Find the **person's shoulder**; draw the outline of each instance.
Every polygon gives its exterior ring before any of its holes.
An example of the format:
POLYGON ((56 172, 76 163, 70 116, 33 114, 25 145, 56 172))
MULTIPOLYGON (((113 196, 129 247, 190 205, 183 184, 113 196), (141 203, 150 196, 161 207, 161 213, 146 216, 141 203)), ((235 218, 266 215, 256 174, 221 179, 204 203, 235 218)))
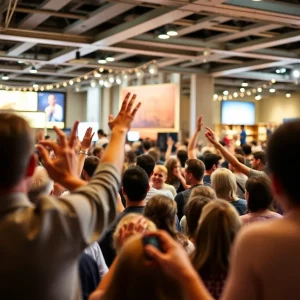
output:
POLYGON ((250 177, 259 176, 267 176, 267 175, 264 171, 260 171, 256 170, 250 168, 249 177, 250 179, 250 177))

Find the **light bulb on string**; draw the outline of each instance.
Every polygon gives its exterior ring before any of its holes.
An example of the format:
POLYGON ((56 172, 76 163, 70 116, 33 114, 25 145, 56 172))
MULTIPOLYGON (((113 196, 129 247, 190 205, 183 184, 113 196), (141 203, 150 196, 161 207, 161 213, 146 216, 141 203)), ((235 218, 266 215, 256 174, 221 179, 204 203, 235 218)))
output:
POLYGON ((257 90, 257 92, 261 93, 262 92, 262 88, 259 87, 257 90))
POLYGON ((144 71, 140 69, 137 69, 136 74, 137 77, 139 78, 143 78, 144 76, 144 71))
POLYGON ((79 79, 78 77, 76 80, 77 83, 80 83, 81 81, 80 77, 79 79))
POLYGON ((149 73, 152 75, 153 75, 157 74, 158 70, 157 66, 154 64, 150 64, 149 68, 148 69, 149 73))
POLYGON ((117 76, 116 78, 116 82, 119 86, 122 82, 122 80, 120 76, 117 76))
POLYGON ((95 86, 96 88, 96 84, 97 84, 95 80, 91 80, 90 82, 90 86, 94 88, 95 86))
POLYGON ((71 85, 73 85, 74 81, 73 83, 73 80, 70 80, 69 83, 71 85))
POLYGON ((111 84, 115 82, 114 74, 113 76, 112 74, 108 76, 108 80, 111 84))

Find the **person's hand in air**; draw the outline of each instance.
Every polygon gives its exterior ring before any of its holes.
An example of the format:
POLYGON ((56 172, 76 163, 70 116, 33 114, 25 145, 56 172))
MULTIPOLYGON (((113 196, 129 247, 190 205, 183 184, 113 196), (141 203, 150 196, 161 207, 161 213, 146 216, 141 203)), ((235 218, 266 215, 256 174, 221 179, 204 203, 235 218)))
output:
POLYGON ((205 127, 207 131, 205 134, 206 138, 214 145, 216 145, 218 142, 217 137, 216 139, 216 135, 209 127, 205 127))
POLYGON ((201 116, 197 119, 196 128, 197 132, 200 132, 202 128, 203 124, 203 116, 201 116))
POLYGON ((133 108, 136 97, 135 93, 130 99, 130 93, 128 93, 123 101, 121 109, 119 113, 115 118, 111 115, 109 115, 109 120, 108 124, 111 130, 115 129, 113 128, 119 128, 117 129, 128 131, 131 127, 131 123, 133 122, 135 114, 136 114, 141 105, 140 101, 133 109, 133 108))
POLYGON ((86 131, 84 136, 81 142, 80 143, 80 149, 86 151, 87 151, 91 148, 92 144, 92 140, 95 133, 92 132, 93 130, 90 126, 86 131))

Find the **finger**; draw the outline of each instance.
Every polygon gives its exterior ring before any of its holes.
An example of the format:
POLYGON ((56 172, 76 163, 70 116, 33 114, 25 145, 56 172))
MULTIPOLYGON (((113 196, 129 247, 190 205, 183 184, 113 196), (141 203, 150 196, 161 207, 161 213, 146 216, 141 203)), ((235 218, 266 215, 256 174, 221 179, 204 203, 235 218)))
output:
POLYGON ((127 93, 127 94, 124 99, 122 104, 121 111, 126 111, 128 101, 130 97, 131 93, 127 93))
POLYGON ((74 146, 75 141, 76 139, 77 133, 79 122, 80 121, 75 121, 74 126, 73 124, 72 132, 71 132, 68 145, 73 148, 74 146))
POLYGON ((110 114, 108 118, 108 121, 111 122, 114 120, 114 116, 110 114))
POLYGON ((46 146, 48 147, 56 153, 58 152, 60 147, 59 146, 57 143, 49 140, 43 140, 45 141, 41 141, 38 143, 45 147, 46 146))
POLYGON ((41 145, 37 145, 37 148, 39 152, 39 154, 42 160, 44 166, 46 167, 50 165, 51 164, 51 160, 50 160, 48 151, 46 150, 44 146, 40 144, 41 145))
POLYGON ((53 128, 57 135, 59 140, 59 142, 62 147, 66 147, 67 143, 67 139, 66 135, 63 131, 59 129, 55 126, 53 128))
POLYGON ((130 113, 133 106, 134 102, 136 98, 136 94, 134 94, 131 98, 126 108, 126 110, 129 114, 130 113))
POLYGON ((159 263, 163 261, 164 257, 164 253, 160 251, 156 248, 153 246, 148 244, 148 245, 145 246, 144 250, 147 255, 151 258, 153 259, 159 263))
POLYGON ((131 221, 128 225, 127 231, 128 230, 129 231, 133 231, 135 227, 135 224, 132 222, 131 221))
POLYGON ((92 141, 95 134, 94 132, 91 136, 90 141, 92 141))
POLYGON ((134 117, 141 106, 142 105, 141 102, 139 102, 134 109, 131 114, 132 117, 134 117))
POLYGON ((207 129, 212 135, 213 133, 213 132, 209 127, 205 126, 206 131, 207 129))
POLYGON ((171 247, 175 244, 175 240, 168 234, 165 232, 161 230, 160 230, 153 232, 145 234, 148 236, 154 236, 158 238, 164 250, 166 250, 171 247))

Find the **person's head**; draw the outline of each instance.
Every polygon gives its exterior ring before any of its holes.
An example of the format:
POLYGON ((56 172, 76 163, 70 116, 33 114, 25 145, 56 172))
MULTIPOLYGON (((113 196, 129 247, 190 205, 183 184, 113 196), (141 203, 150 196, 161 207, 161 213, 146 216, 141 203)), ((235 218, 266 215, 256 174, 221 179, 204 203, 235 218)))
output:
POLYGON ((185 206, 184 211, 185 217, 186 215, 187 229, 188 235, 189 237, 194 239, 196 230, 197 228, 199 219, 201 215, 203 209, 205 205, 212 201, 212 199, 200 196, 193 196, 195 197, 190 197, 189 200, 185 206))
POLYGON ((208 198, 212 200, 216 199, 217 197, 215 192, 212 188, 208 186, 201 185, 192 189, 192 191, 190 195, 190 199, 196 197, 203 197, 208 198))
POLYGON ((179 160, 174 158, 170 158, 165 164, 166 167, 168 172, 168 175, 166 183, 171 184, 178 180, 176 174, 181 171, 181 168, 179 160))
POLYGON ((129 168, 123 173, 122 182, 122 190, 123 194, 127 201, 136 202, 140 202, 144 200, 149 190, 149 179, 147 173, 142 168, 138 166, 134 166, 134 167, 129 168))
POLYGON ((150 140, 144 140, 142 144, 144 152, 147 152, 152 146, 152 144, 150 140))
POLYGON ((232 201, 237 199, 236 190, 237 192, 237 186, 236 179, 233 173, 229 170, 225 168, 219 168, 213 173, 211 177, 212 187, 215 190, 217 197, 225 200, 232 201))
POLYGON ((12 113, 4 112, 0 114, 0 164, 1 168, 0 177, 0 192, 5 193, 22 185, 22 192, 27 192, 30 184, 30 179, 34 173, 37 161, 37 157, 34 153, 34 135, 28 123, 21 117, 12 113))
POLYGON ((168 172, 166 167, 161 165, 156 165, 154 169, 153 175, 152 177, 153 187, 157 189, 162 189, 165 182, 166 182, 167 178, 168 172))
POLYGON ((182 287, 176 283, 176 281, 165 272, 162 272, 160 267, 156 264, 150 264, 144 251, 144 247, 141 235, 135 235, 129 239, 124 245, 121 250, 116 261, 115 267, 111 275, 111 281, 107 288, 101 297, 102 300, 118 300, 122 299, 141 300, 150 300, 154 299, 161 300, 185 300, 184 291, 182 287))
POLYGON ((195 235, 195 243, 196 249, 192 256, 192 262, 195 268, 203 278, 218 276, 227 274, 229 265, 229 255, 234 239, 242 224, 239 216, 235 208, 229 203, 223 200, 214 200, 204 206, 195 235))
POLYGON ((267 157, 265 152, 261 151, 257 151, 259 152, 254 152, 251 161, 251 167, 256 170, 263 170, 266 165, 267 161, 267 157))
POLYGON ((188 155, 186 150, 179 150, 177 153, 177 158, 180 162, 181 168, 184 168, 185 166, 185 164, 188 159, 188 155))
POLYGON ((90 157, 86 157, 85 159, 83 168, 82 173, 83 178, 87 181, 89 181, 93 175, 96 169, 100 162, 99 158, 95 156, 88 156, 90 157))
POLYGON ((97 158, 101 159, 104 152, 104 149, 101 147, 96 147, 93 151, 92 153, 94 155, 92 156, 99 157, 97 158))
POLYGON ((245 126, 243 125, 241 125, 241 130, 244 130, 245 128, 245 126))
POLYGON ((252 150, 251 146, 247 144, 245 144, 241 145, 241 146, 246 157, 247 156, 248 156, 252 154, 252 150))
POLYGON ((105 133, 104 133, 103 129, 99 129, 97 132, 98 136, 99 139, 103 137, 105 137, 105 133))
POLYGON ((54 181, 50 179, 50 178, 45 168, 41 166, 37 166, 34 171, 34 173, 32 179, 30 188, 28 194, 28 196, 31 202, 36 203, 40 195, 50 195, 53 193, 54 185, 54 181))
POLYGON ((156 163, 160 160, 161 154, 159 149, 155 147, 151 147, 148 151, 148 154, 153 157, 156 163))
POLYGON ((54 106, 56 103, 56 98, 54 94, 50 94, 48 97, 48 102, 49 106, 54 106))
MULTIPOLYGON (((245 164, 245 160, 244 156, 236 154, 235 157, 241 164, 245 164)), ((229 168, 232 172, 236 172, 237 171, 236 168, 229 163, 229 168)))
POLYGON ((205 166, 201 160, 195 159, 190 159, 186 161, 185 168, 185 175, 186 183, 189 185, 193 185, 201 183, 203 179, 204 174, 205 166))
POLYGON ((131 150, 125 153, 125 161, 130 165, 134 165, 136 162, 137 157, 136 153, 132 150, 131 150))
MULTIPOLYGON (((113 246, 117 253, 119 253, 123 245, 122 245, 120 237, 121 231, 122 228, 126 226, 130 223, 136 223, 141 219, 141 215, 139 214, 133 213, 129 213, 124 216, 118 223, 113 235, 113 246)), ((156 225, 150 220, 148 218, 144 217, 143 218, 143 219, 146 223, 145 233, 152 232, 156 231, 157 229, 156 225)))
POLYGON ((206 173, 212 174, 216 169, 220 167, 221 163, 221 156, 211 153, 209 153, 203 156, 203 161, 205 165, 205 170, 208 172, 206 173))
POLYGON ((250 212, 256 212, 268 209, 270 209, 271 205, 273 201, 273 198, 271 186, 271 181, 265 176, 256 176, 248 179, 245 186, 246 190, 245 197, 248 203, 247 205, 250 212))
POLYGON ((240 155, 244 156, 244 152, 242 147, 236 147, 234 150, 235 155, 240 155))
POLYGON ((163 195, 156 195, 151 198, 147 203, 144 212, 144 216, 148 218, 155 223, 158 229, 165 230, 174 238, 177 236, 175 226, 175 220, 177 212, 177 205, 175 201, 163 195))
POLYGON ((139 156, 138 155, 136 165, 142 168, 147 174, 149 178, 152 176, 154 169, 155 165, 155 161, 153 157, 147 154, 143 154, 139 156))

